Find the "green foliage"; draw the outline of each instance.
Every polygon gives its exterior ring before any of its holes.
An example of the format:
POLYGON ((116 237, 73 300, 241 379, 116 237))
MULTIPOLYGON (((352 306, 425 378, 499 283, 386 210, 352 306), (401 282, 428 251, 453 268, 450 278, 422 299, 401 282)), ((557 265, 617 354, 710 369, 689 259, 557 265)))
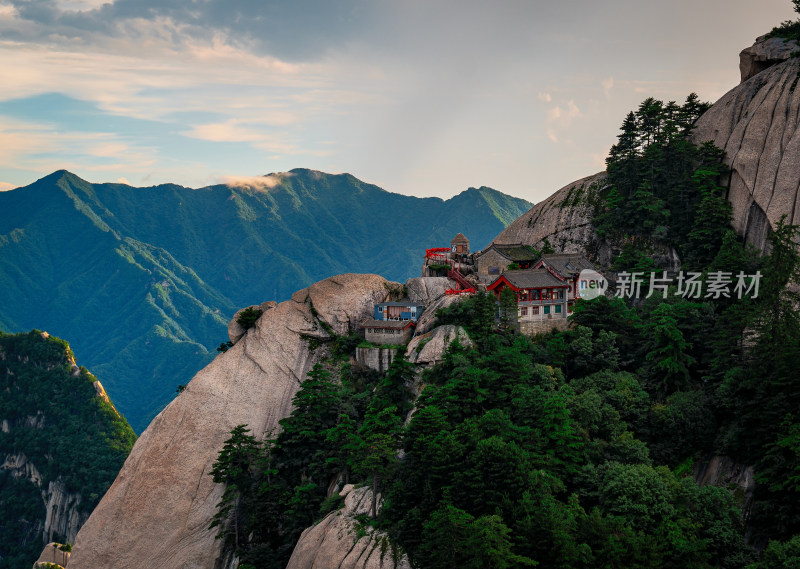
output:
POLYGON ((499 515, 483 516, 477 519, 466 512, 450 505, 446 505, 432 514, 430 520, 424 527, 424 540, 420 548, 418 560, 421 566, 433 569, 444 569, 456 566, 470 569, 522 567, 536 565, 533 560, 513 553, 510 538, 511 531, 503 522, 499 515))
POLYGON ((518 323, 518 309, 516 297, 513 291, 509 288, 505 288, 500 295, 499 304, 500 324, 501 328, 508 330, 517 330, 519 326, 518 323))
POLYGON ((800 565, 800 534, 784 542, 774 541, 770 541, 766 549, 760 562, 747 566, 747 569, 797 569, 800 565))
MULTIPOLYGON (((42 476, 41 487, 47 489, 50 483, 61 480, 67 492, 81 494, 78 514, 88 515, 115 479, 136 438, 127 422, 110 403, 98 396, 94 383, 96 379, 84 368, 73 368, 73 354, 67 342, 34 330, 25 334, 8 335, 0 332, 0 388, 4 392, 0 402, 0 416, 7 422, 8 430, 0 432, 0 451, 4 456, 22 453, 42 476)), ((26 478, 16 478, 7 470, 0 470, 0 568, 28 566, 41 552, 42 543, 41 526, 44 522, 45 508, 40 488, 26 478)))
POLYGON ((259 319, 263 312, 260 308, 252 307, 247 307, 238 314, 236 321, 242 328, 247 329, 254 327, 257 320, 259 319))
POLYGON ((687 267, 703 266, 712 260, 730 223, 730 210, 719 182, 727 172, 723 152, 711 143, 695 146, 689 138, 695 121, 710 105, 699 102, 696 94, 690 94, 682 106, 649 98, 642 102, 637 111, 629 113, 622 125, 617 144, 612 147, 607 162, 609 188, 604 191, 605 199, 593 219, 599 236, 625 243, 621 257, 614 262, 614 270, 652 270, 655 266, 648 251, 655 245, 674 247, 687 263, 687 267))

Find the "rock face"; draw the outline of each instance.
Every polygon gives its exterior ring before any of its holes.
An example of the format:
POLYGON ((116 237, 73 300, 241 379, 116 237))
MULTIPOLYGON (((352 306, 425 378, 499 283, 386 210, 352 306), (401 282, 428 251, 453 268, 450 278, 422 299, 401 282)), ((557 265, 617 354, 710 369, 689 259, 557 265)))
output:
POLYGON ((741 498, 740 504, 744 517, 748 515, 752 501, 755 485, 755 471, 753 466, 738 463, 730 457, 718 455, 713 455, 695 465, 694 476, 697 483, 702 486, 709 485, 724 487, 734 491, 734 495, 740 494, 741 498))
POLYGON ((362 367, 371 369, 378 372, 386 372, 393 361, 397 353, 397 349, 373 347, 369 348, 357 347, 355 353, 356 362, 362 367))
POLYGON ((746 48, 740 52, 740 64, 741 82, 744 82, 754 76, 775 64, 782 62, 790 58, 793 52, 797 50, 798 46, 795 40, 788 41, 778 38, 771 38, 767 39, 765 35, 758 38, 753 46, 746 48))
MULTIPOLYGON (((800 222, 800 210, 797 206, 800 181, 800 138, 797 131, 800 120, 800 91, 797 87, 800 70, 800 58, 790 58, 762 70, 744 81, 721 98, 698 121, 692 138, 698 143, 710 140, 726 151, 726 161, 732 169, 729 186, 729 199, 733 207, 733 222, 735 230, 750 243, 763 249, 768 234, 784 214, 788 223, 800 222)), ((751 56, 744 53, 775 52, 778 40, 771 39, 759 43, 743 52, 743 62, 751 56)))
POLYGON ((383 301, 387 294, 386 280, 376 275, 347 274, 327 279, 295 293, 291 299, 265 312, 253 327, 233 346, 196 375, 185 390, 158 415, 138 440, 114 483, 77 536, 69 565, 70 569, 106 569, 140 567, 151 569, 212 569, 220 552, 220 543, 208 527, 222 493, 222 486, 213 483, 209 471, 230 431, 238 424, 247 424, 258 439, 291 412, 291 401, 310 368, 322 357, 320 349, 310 352, 300 334, 324 339, 328 334, 317 318, 327 322, 335 333, 344 334, 370 315, 374 304, 383 301))
POLYGON ((461 326, 451 325, 442 325, 423 335, 418 335, 409 343, 406 354, 408 361, 419 365, 434 365, 441 362, 444 354, 452 341, 457 339, 463 347, 471 346, 472 342, 466 332, 461 326))
POLYGON ((438 298, 444 295, 447 289, 453 287, 453 282, 446 277, 419 277, 406 280, 407 294, 410 301, 424 304, 426 307, 438 298))
POLYGON ((61 478, 48 482, 46 490, 43 486, 43 478, 36 466, 29 460, 24 453, 7 454, 0 469, 9 471, 12 477, 26 479, 39 488, 45 507, 45 522, 38 522, 36 530, 43 538, 45 542, 52 540, 56 533, 68 542, 74 541, 79 529, 89 517, 88 513, 79 511, 82 499, 81 494, 67 492, 61 478))
POLYGON ((426 306, 425 310, 420 318, 418 319, 415 331, 415 335, 421 335, 426 333, 433 329, 436 321, 436 313, 439 309, 447 307, 459 301, 463 298, 459 295, 443 295, 430 304, 426 306))
POLYGON ((60 544, 52 541, 45 546, 40 556, 34 564, 34 569, 39 566, 39 564, 47 563, 56 564, 62 567, 66 567, 67 564, 70 557, 70 553, 59 549, 60 544))
POLYGON ((539 203, 512 223, 492 241, 497 244, 525 244, 540 248, 546 238, 557 251, 567 253, 583 252, 593 236, 593 229, 591 225, 591 219, 598 190, 602 188, 606 179, 605 171, 578 180, 562 188, 545 200, 539 203))
POLYGON ((359 538, 355 516, 369 512, 373 492, 367 488, 353 489, 353 485, 347 485, 340 494, 345 496, 345 505, 341 510, 328 514, 320 523, 305 530, 302 534, 285 569, 411 569, 407 555, 394 552, 385 535, 368 527, 363 529, 367 533, 359 538))

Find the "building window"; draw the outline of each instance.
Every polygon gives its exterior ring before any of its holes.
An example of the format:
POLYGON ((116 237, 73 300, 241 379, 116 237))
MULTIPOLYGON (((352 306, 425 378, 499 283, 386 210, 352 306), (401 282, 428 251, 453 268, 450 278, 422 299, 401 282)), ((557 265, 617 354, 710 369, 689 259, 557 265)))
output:
POLYGON ((499 274, 499 267, 489 267, 488 272, 491 275, 495 275, 499 274))
POLYGON ((555 308, 555 313, 561 313, 561 305, 556 305, 555 308))
POLYGON ((536 307, 531 307, 531 314, 534 315, 538 315, 539 313, 539 308, 538 306, 536 307))
POLYGON ((521 316, 527 316, 528 310, 528 308, 526 307, 522 307, 520 310, 521 316))
POLYGON ((544 314, 546 314, 546 315, 550 314, 550 305, 545 305, 544 308, 544 314))

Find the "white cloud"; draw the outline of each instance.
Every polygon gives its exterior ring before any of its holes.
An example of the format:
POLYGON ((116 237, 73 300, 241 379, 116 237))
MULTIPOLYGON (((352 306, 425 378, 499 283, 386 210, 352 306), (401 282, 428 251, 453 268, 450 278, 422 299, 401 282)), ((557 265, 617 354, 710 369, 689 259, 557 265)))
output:
POLYGON ((538 95, 538 99, 541 101, 546 102, 548 103, 552 101, 552 97, 550 93, 544 92, 539 92, 538 95))
POLYGON ((130 186, 131 184, 129 180, 127 178, 123 177, 119 177, 116 181, 118 183, 128 185, 130 186))
POLYGON ((0 182, 0 191, 8 191, 16 188, 17 186, 13 184, 5 182, 0 182))
POLYGON ((267 191, 274 188, 279 185, 287 178, 294 175, 288 172, 282 172, 259 177, 249 176, 222 176, 218 182, 234 188, 247 188, 258 189, 263 191, 267 191))

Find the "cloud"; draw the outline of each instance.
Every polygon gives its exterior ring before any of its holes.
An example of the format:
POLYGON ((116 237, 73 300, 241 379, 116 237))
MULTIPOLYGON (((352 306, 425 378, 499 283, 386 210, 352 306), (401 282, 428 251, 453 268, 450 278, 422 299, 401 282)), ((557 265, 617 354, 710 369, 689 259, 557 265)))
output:
POLYGON ((286 179, 294 174, 287 172, 282 172, 259 177, 247 176, 224 176, 220 178, 220 183, 224 184, 230 187, 235 188, 255 189, 265 191, 273 189, 282 183, 286 179))
POLYGON ((292 61, 301 61, 319 58, 335 47, 346 44, 366 29, 373 11, 373 4, 365 0, 343 0, 336 2, 324 0, 207 0, 200 2, 176 0, 116 0, 105 3, 95 0, 10 0, 5 4, 14 7, 19 24, 17 28, 4 30, 7 37, 23 41, 45 42, 56 37, 83 44, 104 45, 110 40, 124 36, 142 43, 165 40, 177 46, 184 45, 192 38, 207 37, 210 33, 225 38, 225 43, 292 61), (155 28, 147 29, 147 23, 160 23, 161 33, 155 28))
POLYGON ((583 116, 579 108, 573 100, 569 100, 565 108, 559 106, 551 108, 548 112, 548 118, 550 121, 558 123, 561 127, 567 127, 575 119, 583 116))
POLYGON ((116 181, 117 183, 124 184, 130 186, 131 184, 129 180, 127 178, 123 177, 119 177, 116 181))
POLYGON ((8 191, 16 188, 17 186, 13 184, 5 182, 0 182, 0 191, 8 191))
POLYGON ((538 94, 538 98, 539 100, 544 102, 548 102, 548 103, 552 101, 552 97, 549 93, 543 92, 539 92, 538 94))

